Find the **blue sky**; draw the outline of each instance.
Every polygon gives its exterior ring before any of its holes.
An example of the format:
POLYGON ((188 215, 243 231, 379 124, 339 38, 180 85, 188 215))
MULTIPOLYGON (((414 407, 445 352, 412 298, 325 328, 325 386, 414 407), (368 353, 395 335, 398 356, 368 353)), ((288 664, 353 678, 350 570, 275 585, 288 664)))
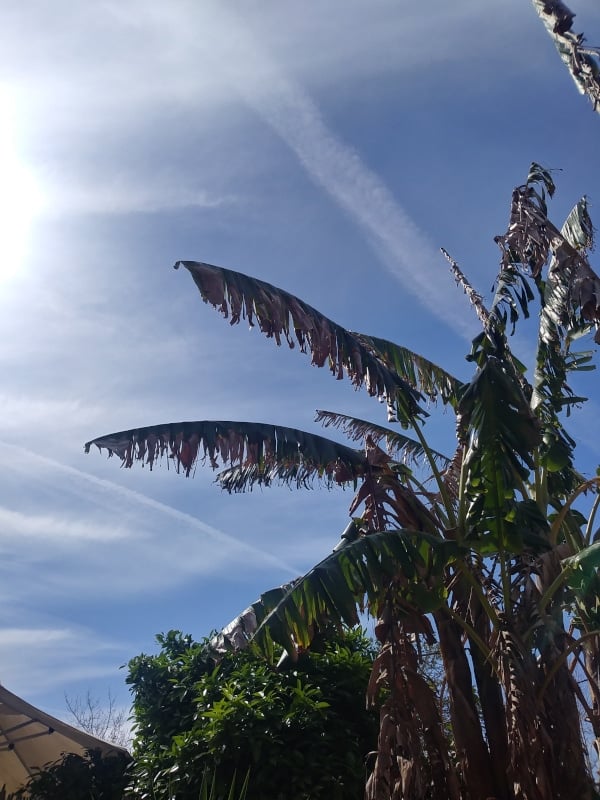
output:
MULTIPOLYGON (((177 259, 203 260, 247 272, 299 295, 341 324, 405 344, 467 379, 465 353, 478 325, 462 293, 454 287, 438 247, 449 249, 479 291, 488 298, 500 255, 492 238, 505 230, 512 187, 524 180, 531 160, 560 170, 550 216, 559 224, 584 192, 600 222, 600 121, 573 84, 527 0, 400 3, 395 0, 331 0, 326 4, 278 2, 147 2, 47 3, 23 0, 4 4, 0 12, 0 245, 3 264, 0 268, 0 682, 51 712, 64 714, 63 696, 111 690, 124 705, 129 700, 120 665, 139 652, 153 650, 155 633, 176 627, 199 637, 223 625, 265 590, 305 570, 334 546, 345 523, 351 492, 271 490, 231 497, 221 493, 208 470, 189 481, 164 468, 127 471, 96 453, 84 456, 83 442, 110 431, 182 419, 243 419, 269 421, 312 430, 315 408, 330 408, 384 422, 384 408, 351 387, 241 326, 230 328, 199 297, 187 273, 170 269, 177 259)), ((580 466, 591 473, 600 460, 598 406, 592 401, 571 429, 580 442, 580 466)), ((591 44, 600 44, 600 10, 594 0, 572 0, 576 30, 584 30, 591 44)), ((444 415, 430 424, 437 449, 451 448, 453 420, 444 415)), ((597 398, 598 376, 592 373, 581 388, 597 398)), ((516 346, 527 357, 526 340, 516 346)))

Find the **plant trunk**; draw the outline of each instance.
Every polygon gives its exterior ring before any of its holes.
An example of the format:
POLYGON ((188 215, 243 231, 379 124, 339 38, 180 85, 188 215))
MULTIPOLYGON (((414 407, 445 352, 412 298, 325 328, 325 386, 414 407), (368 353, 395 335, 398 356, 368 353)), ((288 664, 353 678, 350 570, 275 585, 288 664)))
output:
MULTIPOLYGON (((547 730, 551 738, 551 750, 548 754, 548 765, 552 775, 553 797, 557 800, 570 800, 574 798, 589 800, 594 796, 593 782, 586 765, 585 745, 582 735, 579 711, 573 688, 573 678, 565 662, 558 670, 544 692, 541 704, 544 716, 547 721, 547 730)), ((553 659, 547 664, 550 668, 554 660, 559 654, 554 648, 553 659)))
MULTIPOLYGON (((512 794, 508 779, 508 747, 505 708, 500 683, 489 661, 484 656, 477 644, 471 641, 470 650, 489 750, 497 800, 511 800, 512 794)), ((490 623, 476 596, 471 596, 470 603, 474 628, 484 642, 490 642, 490 623)))
POLYGON ((433 632, 429 621, 421 613, 400 621, 389 604, 384 611, 375 633, 382 644, 381 651, 374 663, 367 691, 367 706, 374 705, 381 685, 386 686, 390 694, 381 707, 377 758, 366 788, 366 800, 461 800, 458 778, 451 759, 434 688, 419 672, 419 660, 412 637, 416 629, 425 634, 428 640, 433 640, 433 632))
POLYGON ((441 610, 434 614, 450 697, 450 712, 458 763, 468 800, 486 800, 501 796, 495 789, 490 755, 483 734, 473 695, 471 672, 462 641, 462 631, 458 624, 441 610))

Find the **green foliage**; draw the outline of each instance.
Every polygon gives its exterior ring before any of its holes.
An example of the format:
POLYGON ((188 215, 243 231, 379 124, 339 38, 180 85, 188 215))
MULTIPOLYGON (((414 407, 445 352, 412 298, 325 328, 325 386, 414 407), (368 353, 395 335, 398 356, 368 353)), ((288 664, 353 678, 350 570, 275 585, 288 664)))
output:
POLYGON ((227 800, 246 800, 249 777, 250 773, 248 772, 238 791, 237 788, 237 776, 234 774, 231 780, 229 791, 224 795, 218 792, 217 788, 215 771, 214 769, 211 777, 207 771, 203 775, 202 782, 200 787, 199 800, 219 800, 223 798, 227 800))
POLYGON ((87 751, 85 757, 72 753, 65 753, 61 760, 40 770, 33 775, 25 787, 12 795, 10 800, 122 800, 128 780, 127 769, 131 760, 124 752, 103 756, 99 750, 92 749, 87 751))
POLYGON ((293 800, 325 798, 349 800, 363 796, 366 755, 377 746, 377 715, 365 710, 364 692, 373 661, 372 645, 359 630, 316 640, 310 653, 302 653, 296 663, 287 662, 278 671, 250 650, 227 654, 216 664, 207 639, 200 643, 175 631, 156 637, 161 647, 158 655, 141 655, 130 661, 128 681, 132 688, 136 730, 132 798, 177 798, 181 800, 198 800, 207 775, 212 775, 214 799, 229 797, 232 775, 248 776, 247 799, 293 800))
POLYGON ((418 606, 426 613, 432 612, 442 604, 445 598, 445 588, 441 580, 444 570, 461 552, 459 545, 452 541, 443 541, 421 531, 382 531, 358 539, 333 552, 311 569, 302 581, 291 585, 262 622, 253 640, 272 661, 274 641, 293 653, 297 645, 306 646, 310 644, 315 620, 319 624, 332 617, 349 625, 358 624, 357 601, 361 607, 375 606, 401 564, 406 581, 403 599, 406 609, 418 606))

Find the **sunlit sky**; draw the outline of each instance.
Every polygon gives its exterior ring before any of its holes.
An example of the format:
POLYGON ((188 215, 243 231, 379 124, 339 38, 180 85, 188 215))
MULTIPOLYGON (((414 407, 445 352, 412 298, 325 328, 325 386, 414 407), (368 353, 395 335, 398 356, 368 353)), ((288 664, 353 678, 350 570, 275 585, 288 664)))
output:
MULTIPOLYGON (((154 650, 154 634, 176 627, 199 638, 229 621, 262 592, 304 571, 333 547, 346 523, 351 493, 271 489, 231 498, 216 487, 208 470, 187 481, 170 470, 124 470, 97 452, 84 456, 83 442, 111 431, 182 419, 244 419, 275 422, 315 431, 314 409, 332 409, 385 422, 385 409, 297 353, 280 349, 243 325, 231 328, 201 301, 187 273, 170 268, 177 259, 202 260, 247 272, 295 293, 344 326, 398 341, 468 379, 464 356, 478 323, 465 298, 454 285, 438 247, 446 247, 485 298, 489 298, 500 255, 492 238, 505 230, 512 187, 524 181, 532 159, 556 170, 557 195, 549 213, 558 225, 583 193, 600 222, 600 119, 579 94, 528 0, 424 2, 337 0, 316 4, 269 0, 245 2, 19 2, 0 6, 0 463, 0 682, 51 713, 65 714, 63 695, 112 692, 121 704, 129 702, 121 664, 141 652, 154 650)), ((579 387, 593 399, 572 424, 583 472, 592 473, 600 460, 598 376, 592 373, 579 387)), ((600 44, 600 8, 595 0, 572 0, 576 29, 585 31, 590 44, 600 44)), ((435 448, 451 449, 453 420, 444 414, 430 424, 435 448)), ((516 348, 525 359, 531 355, 525 331, 516 348)))

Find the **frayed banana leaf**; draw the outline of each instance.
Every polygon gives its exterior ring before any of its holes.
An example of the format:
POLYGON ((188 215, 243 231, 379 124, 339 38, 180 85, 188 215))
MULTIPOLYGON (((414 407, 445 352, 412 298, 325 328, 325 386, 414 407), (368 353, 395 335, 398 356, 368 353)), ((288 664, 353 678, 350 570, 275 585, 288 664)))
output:
POLYGON ((552 198, 556 189, 551 170, 545 168, 536 162, 532 162, 528 174, 526 182, 529 185, 537 184, 541 190, 542 194, 542 199, 545 203, 545 192, 552 198))
POLYGON ((501 269, 492 309, 498 308, 500 304, 507 304, 511 310, 511 322, 515 322, 518 317, 518 306, 524 315, 528 317, 528 303, 533 299, 533 295, 523 275, 530 275, 535 278, 539 276, 550 255, 552 233, 556 230, 547 219, 546 193, 551 197, 556 189, 550 172, 532 161, 526 183, 515 188, 512 196, 508 228, 504 235, 494 237, 502 252, 501 269))
POLYGON ((436 401, 440 398, 444 404, 450 404, 455 408, 462 383, 450 373, 422 356, 406 348, 384 339, 360 333, 356 335, 368 350, 422 394, 426 395, 429 400, 436 401))
POLYGON ((585 251, 593 246, 594 229, 587 210, 587 202, 584 196, 572 209, 560 232, 552 229, 552 257, 546 281, 539 283, 542 296, 537 357, 531 405, 543 425, 544 433, 540 449, 540 463, 553 473, 566 470, 563 480, 566 487, 576 482, 566 474, 572 470, 572 455, 575 443, 564 431, 558 419, 558 413, 582 402, 586 399, 576 395, 568 384, 569 372, 593 369, 591 352, 572 352, 571 347, 572 340, 589 331, 591 327, 589 321, 597 311, 596 307, 600 298, 600 282, 589 266, 585 251))
MULTIPOLYGON (((380 444, 384 439, 388 451, 395 459, 406 463, 411 462, 422 462, 427 456, 421 443, 394 430, 360 419, 343 414, 324 410, 318 410, 314 419, 325 427, 334 427, 340 430, 353 441, 359 441, 370 437, 375 444, 380 444)), ((448 468, 452 460, 435 450, 429 450, 437 465, 443 468, 448 468)))
POLYGON ((326 485, 340 484, 355 480, 367 471, 367 462, 364 452, 335 442, 327 438, 296 429, 260 423, 221 421, 194 421, 151 426, 114 433, 99 437, 85 444, 86 453, 94 445, 111 456, 115 454, 120 458, 123 466, 129 468, 137 461, 150 467, 164 458, 188 477, 198 462, 207 463, 214 469, 229 465, 240 470, 235 486, 228 487, 239 492, 256 484, 268 484, 274 476, 285 484, 307 485, 312 479, 322 480, 326 485))
POLYGON ((259 626, 266 617, 298 582, 299 578, 262 594, 260 598, 253 603, 227 625, 211 640, 210 645, 217 655, 220 656, 230 651, 238 651, 247 647, 252 640, 259 626))
POLYGON ((544 298, 544 313, 549 315, 554 324, 565 328, 569 337, 574 338, 586 328, 586 323, 600 322, 600 277, 592 270, 587 258, 587 251, 594 248, 594 227, 588 212, 587 198, 583 197, 570 212, 560 232, 553 231, 553 255, 548 274, 548 285, 544 298))
POLYGON ((376 533, 363 536, 334 551, 289 589, 256 630, 252 641, 266 656, 272 657, 274 643, 281 644, 294 658, 298 648, 308 648, 316 629, 330 623, 353 625, 359 624, 359 611, 368 608, 376 615, 386 593, 393 583, 394 598, 401 615, 403 606, 409 614, 416 608, 422 613, 433 612, 445 602, 446 592, 442 578, 446 569, 463 551, 456 542, 444 540, 426 533, 406 530, 397 530, 376 533))
POLYGON ((561 230, 562 235, 570 245, 578 251, 588 251, 594 249, 594 227, 588 211, 587 198, 584 196, 574 207, 569 214, 561 230))
POLYGON ((216 308, 233 325, 245 318, 251 327, 257 322, 260 329, 268 338, 274 338, 279 346, 284 338, 292 349, 297 343, 302 352, 310 352, 313 366, 323 367, 327 363, 331 372, 340 380, 346 373, 356 388, 364 386, 370 395, 386 400, 402 422, 407 423, 416 416, 426 416, 426 412, 420 407, 421 395, 406 379, 383 361, 373 349, 368 347, 360 336, 341 327, 298 298, 270 284, 234 271, 200 262, 178 261, 174 267, 184 266, 190 273, 204 301, 216 308))
POLYGON ((560 0, 533 0, 533 4, 536 11, 554 42, 561 58, 569 71, 580 93, 586 95, 592 103, 595 111, 600 112, 600 57, 598 48, 590 48, 585 45, 585 38, 583 34, 577 34, 572 31, 572 25, 575 14, 560 0))
POLYGON ((514 189, 508 228, 505 234, 495 238, 502 251, 501 270, 491 311, 503 330, 509 320, 513 327, 521 315, 528 317, 530 303, 534 297, 527 276, 532 277, 544 293, 542 327, 542 337, 549 341, 548 328, 559 325, 576 331, 592 323, 600 323, 600 279, 591 268, 584 253, 593 246, 593 227, 584 197, 573 209, 560 231, 548 220, 545 200, 547 192, 551 197, 555 189, 550 172, 533 162, 526 183, 514 189), (548 286, 544 287, 542 280, 542 269, 549 261, 548 286))

